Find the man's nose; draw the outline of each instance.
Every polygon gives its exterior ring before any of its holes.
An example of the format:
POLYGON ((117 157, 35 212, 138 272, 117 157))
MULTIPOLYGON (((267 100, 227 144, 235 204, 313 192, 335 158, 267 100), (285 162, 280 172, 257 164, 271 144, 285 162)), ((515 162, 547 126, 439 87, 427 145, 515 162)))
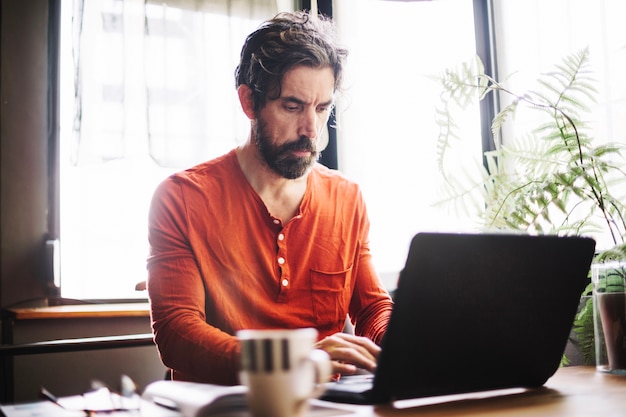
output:
POLYGON ((311 109, 304 112, 300 120, 299 130, 298 132, 299 136, 304 136, 313 139, 317 138, 319 127, 320 122, 319 116, 315 110, 316 109, 311 109))

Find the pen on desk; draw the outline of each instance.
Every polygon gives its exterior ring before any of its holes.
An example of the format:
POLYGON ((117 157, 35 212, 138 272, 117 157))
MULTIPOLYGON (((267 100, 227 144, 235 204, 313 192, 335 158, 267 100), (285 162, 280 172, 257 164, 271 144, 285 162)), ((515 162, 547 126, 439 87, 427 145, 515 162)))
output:
POLYGON ((55 396, 45 388, 41 386, 40 393, 40 397, 44 399, 46 399, 63 408, 63 407, 59 402, 57 397, 55 396))
MULTIPOLYGON (((40 391, 40 396, 41 398, 49 401, 55 404, 61 408, 66 409, 59 401, 58 398, 45 388, 41 386, 40 391)), ((82 410, 85 414, 87 416, 91 416, 91 413, 86 410, 82 410)))

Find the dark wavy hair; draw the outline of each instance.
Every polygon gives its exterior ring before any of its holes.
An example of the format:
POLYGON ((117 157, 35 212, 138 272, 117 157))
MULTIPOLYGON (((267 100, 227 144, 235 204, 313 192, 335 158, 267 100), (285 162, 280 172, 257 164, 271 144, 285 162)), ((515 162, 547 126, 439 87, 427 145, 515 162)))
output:
POLYGON ((335 91, 339 90, 342 82, 344 61, 348 54, 348 50, 336 44, 334 23, 328 18, 323 16, 313 16, 303 11, 291 13, 281 13, 260 25, 256 30, 247 37, 241 51, 239 64, 235 70, 236 88, 243 84, 251 88, 253 97, 255 110, 261 109, 268 100, 278 99, 281 93, 281 82, 285 73, 297 66, 305 66, 315 68, 329 67, 334 71, 335 91))

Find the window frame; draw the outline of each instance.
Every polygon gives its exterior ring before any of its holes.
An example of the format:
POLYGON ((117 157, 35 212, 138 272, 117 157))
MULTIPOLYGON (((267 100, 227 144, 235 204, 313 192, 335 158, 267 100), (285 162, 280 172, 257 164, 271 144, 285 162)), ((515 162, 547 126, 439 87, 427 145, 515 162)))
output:
POLYGON ((46 292, 49 297, 60 297, 59 273, 60 209, 60 54, 61 20, 61 0, 49 0, 48 5, 48 81, 49 85, 47 94, 48 108, 47 122, 48 126, 47 150, 48 172, 48 229, 45 244, 45 280, 46 292))

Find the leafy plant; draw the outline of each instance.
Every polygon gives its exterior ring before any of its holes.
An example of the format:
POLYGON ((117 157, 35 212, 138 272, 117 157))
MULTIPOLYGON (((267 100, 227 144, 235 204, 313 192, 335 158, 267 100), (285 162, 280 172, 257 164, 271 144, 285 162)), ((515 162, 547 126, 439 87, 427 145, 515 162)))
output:
MULTIPOLYGON (((573 331, 576 335, 579 349, 583 356, 583 363, 590 365, 595 362, 595 349, 594 326, 593 304, 592 293, 593 286, 590 282, 583 292, 583 298, 584 302, 575 317, 573 325, 573 331)), ((569 364, 569 359, 564 354, 562 361, 562 365, 566 365, 569 364)))
MULTIPOLYGON (((537 234, 609 235, 610 245, 599 253, 594 263, 626 258, 626 194, 617 195, 615 190, 626 181, 626 162, 623 153, 626 148, 623 144, 602 142, 591 135, 589 126, 584 118, 589 112, 589 105, 595 103, 597 93, 591 68, 589 50, 585 49, 565 57, 552 71, 540 75, 534 88, 522 93, 512 92, 505 84, 487 75, 479 58, 448 70, 440 77, 442 88, 441 101, 437 109, 437 122, 439 126, 438 161, 444 184, 440 204, 460 208, 468 215, 468 208, 474 208, 481 228, 522 230, 537 234), (451 176, 447 159, 462 135, 462 129, 457 123, 456 114, 490 94, 496 94, 495 99, 510 98, 510 103, 497 113, 492 122, 495 150, 484 153, 483 163, 473 172, 466 168, 463 176, 451 176), (503 143, 499 133, 521 113, 530 113, 537 117, 532 129, 518 137, 509 138, 503 143)), ((578 334, 582 352, 593 351, 593 321, 590 304, 584 306, 576 318, 574 331, 578 334)))

